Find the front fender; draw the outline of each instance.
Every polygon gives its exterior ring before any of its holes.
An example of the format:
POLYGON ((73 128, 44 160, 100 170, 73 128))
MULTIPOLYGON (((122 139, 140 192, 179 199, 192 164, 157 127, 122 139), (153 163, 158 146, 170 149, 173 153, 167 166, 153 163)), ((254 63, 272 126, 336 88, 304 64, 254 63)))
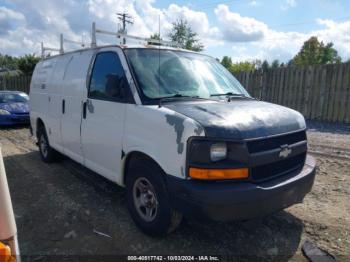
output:
POLYGON ((136 105, 128 105, 126 114, 124 138, 123 141, 123 150, 126 155, 136 151, 140 152, 154 159, 161 168, 168 174, 181 178, 185 178, 185 174, 187 142, 188 138, 194 136, 204 136, 204 130, 201 125, 192 119, 164 107, 136 105))

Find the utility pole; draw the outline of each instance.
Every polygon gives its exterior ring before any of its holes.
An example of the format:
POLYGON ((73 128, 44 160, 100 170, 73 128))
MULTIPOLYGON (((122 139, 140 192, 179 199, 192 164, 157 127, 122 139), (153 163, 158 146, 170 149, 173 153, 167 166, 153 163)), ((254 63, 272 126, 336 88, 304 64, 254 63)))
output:
MULTIPOLYGON (((121 22, 122 20, 122 27, 121 31, 124 35, 125 34, 127 33, 126 26, 127 22, 129 24, 133 24, 132 20, 131 22, 132 17, 126 13, 117 13, 118 18, 121 22)), ((124 36, 123 41, 124 46, 126 44, 126 40, 124 36)))

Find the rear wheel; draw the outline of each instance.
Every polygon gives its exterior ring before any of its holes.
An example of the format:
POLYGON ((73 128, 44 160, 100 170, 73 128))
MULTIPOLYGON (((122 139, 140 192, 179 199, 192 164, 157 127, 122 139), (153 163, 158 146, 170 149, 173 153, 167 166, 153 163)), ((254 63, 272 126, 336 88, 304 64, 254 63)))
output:
POLYGON ((165 184, 162 177, 164 172, 153 162, 146 160, 141 161, 131 161, 127 176, 126 183, 127 206, 133 220, 138 227, 145 233, 151 236, 163 236, 175 230, 182 220, 182 214, 171 208, 165 184))
POLYGON ((40 127, 38 131, 38 143, 40 155, 42 160, 47 163, 51 163, 57 161, 59 155, 57 151, 50 147, 50 146, 45 129, 44 127, 40 127))

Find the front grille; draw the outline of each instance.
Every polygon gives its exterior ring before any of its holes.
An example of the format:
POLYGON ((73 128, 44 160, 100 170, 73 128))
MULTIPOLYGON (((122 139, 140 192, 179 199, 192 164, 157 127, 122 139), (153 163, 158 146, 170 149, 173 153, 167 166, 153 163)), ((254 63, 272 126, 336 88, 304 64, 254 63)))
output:
POLYGON ((306 156, 306 152, 299 155, 282 160, 259 166, 251 168, 251 176, 254 181, 262 181, 289 173, 293 171, 301 170, 305 162, 306 156))
POLYGON ((283 135, 269 138, 250 141, 247 142, 247 145, 249 153, 256 153, 260 152, 274 149, 278 148, 282 145, 288 144, 289 145, 302 141, 306 140, 306 132, 304 131, 294 133, 285 135, 283 135))

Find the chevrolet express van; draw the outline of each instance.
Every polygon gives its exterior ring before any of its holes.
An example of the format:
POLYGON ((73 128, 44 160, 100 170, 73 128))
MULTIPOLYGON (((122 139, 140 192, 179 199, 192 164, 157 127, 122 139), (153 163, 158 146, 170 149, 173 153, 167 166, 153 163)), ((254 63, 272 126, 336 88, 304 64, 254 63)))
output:
POLYGON ((184 215, 221 221, 244 220, 264 216, 301 202, 312 187, 315 175, 315 160, 307 154, 306 124, 303 116, 292 109, 254 99, 228 71, 213 58, 197 53, 174 48, 151 46, 128 47, 116 45, 84 49, 46 58, 38 63, 33 74, 30 91, 30 117, 32 129, 37 139, 42 160, 48 163, 56 160, 58 154, 63 154, 121 186, 126 188, 127 207, 133 220, 142 231, 150 235, 163 235, 175 229, 184 215))

